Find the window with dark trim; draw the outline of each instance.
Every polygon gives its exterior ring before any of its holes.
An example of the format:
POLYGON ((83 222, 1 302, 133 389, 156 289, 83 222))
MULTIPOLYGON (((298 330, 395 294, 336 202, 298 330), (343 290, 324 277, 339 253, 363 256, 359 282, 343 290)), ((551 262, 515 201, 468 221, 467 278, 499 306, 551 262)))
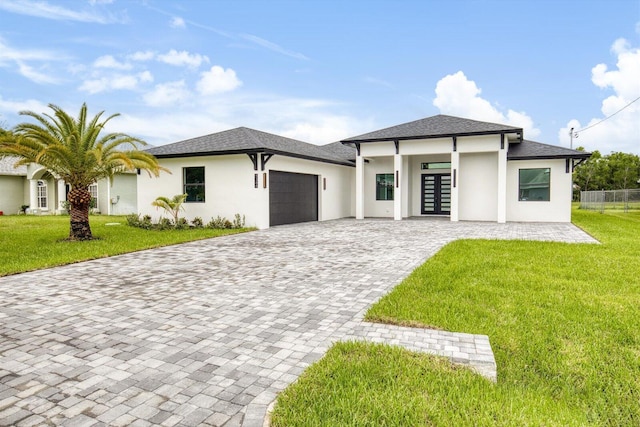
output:
POLYGON ((205 167, 185 167, 183 170, 183 191, 187 196, 185 202, 205 202, 205 167))
POLYGON ((394 200, 394 174, 390 173, 388 174, 376 174, 376 200, 394 200))
POLYGON ((550 201, 550 168, 538 168, 534 169, 519 169, 519 201, 550 201))

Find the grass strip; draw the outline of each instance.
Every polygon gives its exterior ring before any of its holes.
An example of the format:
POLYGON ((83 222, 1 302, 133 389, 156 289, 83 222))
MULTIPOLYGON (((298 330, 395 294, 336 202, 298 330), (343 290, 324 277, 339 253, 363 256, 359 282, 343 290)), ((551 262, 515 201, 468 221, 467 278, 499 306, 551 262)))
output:
POLYGON ((69 231, 69 216, 19 216, 0 216, 0 276, 106 257, 130 252, 243 232, 249 229, 230 230, 202 229, 168 230, 159 231, 128 227, 125 216, 91 216, 90 221, 95 240, 89 241, 66 241, 69 231), (120 225, 107 225, 116 223, 120 225))
POLYGON ((275 426, 384 425, 472 425, 476 426, 513 425, 640 425, 640 238, 640 212, 603 214, 575 210, 574 222, 601 241, 602 245, 520 241, 460 240, 446 246, 370 309, 366 320, 411 325, 431 325, 445 330, 485 334, 490 337, 498 368, 498 383, 494 385, 468 370, 454 367, 446 361, 427 355, 417 355, 404 350, 361 343, 337 344, 279 397, 273 417, 275 426))

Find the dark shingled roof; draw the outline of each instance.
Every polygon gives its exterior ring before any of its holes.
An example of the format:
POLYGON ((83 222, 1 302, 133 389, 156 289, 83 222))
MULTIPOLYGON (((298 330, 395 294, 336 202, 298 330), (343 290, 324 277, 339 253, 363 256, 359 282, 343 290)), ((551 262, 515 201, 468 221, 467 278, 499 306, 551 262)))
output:
POLYGON ((262 153, 275 154, 343 165, 353 165, 339 150, 325 149, 320 146, 244 127, 233 129, 152 148, 145 150, 159 158, 167 158, 201 156, 250 153, 262 153))
POLYGON ((554 145, 551 145, 528 140, 524 140, 520 143, 510 143, 507 155, 508 160, 552 159, 561 158, 586 159, 590 157, 592 153, 574 150, 554 145))
POLYGON ((498 133, 518 133, 522 134, 522 128, 492 123, 485 122, 445 115, 438 115, 398 125, 342 140, 343 143, 365 142, 369 142, 398 139, 411 139, 432 138, 452 136, 476 135, 498 133))
POLYGON ((324 150, 347 161, 355 163, 356 155, 356 150, 353 146, 344 145, 339 141, 321 146, 319 147, 324 150))

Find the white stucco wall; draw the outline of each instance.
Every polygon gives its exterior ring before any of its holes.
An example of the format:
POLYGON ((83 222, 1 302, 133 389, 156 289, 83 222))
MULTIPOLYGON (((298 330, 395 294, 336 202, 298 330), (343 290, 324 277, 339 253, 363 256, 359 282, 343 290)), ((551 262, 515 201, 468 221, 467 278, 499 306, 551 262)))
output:
POLYGON ((271 170, 319 175, 319 220, 327 220, 352 216, 354 209, 353 197, 355 168, 276 155, 267 162, 265 171, 254 171, 252 162, 246 154, 236 155, 159 159, 159 163, 173 174, 162 173, 159 178, 151 178, 144 172, 138 175, 137 184, 138 211, 142 214, 148 214, 157 219, 163 213, 150 205, 159 196, 166 196, 170 197, 183 192, 183 167, 205 166, 205 203, 184 203, 185 210, 181 215, 190 220, 197 216, 201 217, 205 223, 219 215, 232 221, 236 213, 246 216, 246 226, 254 226, 261 229, 269 227, 269 200, 268 175, 271 170), (258 174, 258 189, 254 185, 254 173, 258 174), (326 178, 326 190, 323 189, 323 178, 326 178))
MULTIPOLYGON (((376 174, 394 174, 394 160, 393 156, 388 156, 384 157, 378 157, 366 158, 370 161, 364 164, 364 217, 394 217, 394 201, 382 201, 376 200, 376 174)), ((398 189, 394 188, 394 197, 397 190, 398 189)))
MULTIPOLYGON (((475 135, 477 136, 463 137, 457 137, 457 151, 460 153, 469 153, 492 152, 498 151, 500 148, 500 135, 475 135)), ((505 138, 505 146, 507 145, 506 136, 505 138)))
POLYGON ((489 221, 497 221, 498 203, 497 189, 498 185, 498 152, 489 152, 487 153, 472 153, 460 154, 460 164, 458 172, 458 212, 460 220, 489 221))
POLYGON ((566 173, 566 162, 563 158, 558 160, 531 160, 507 161, 507 221, 536 222, 571 222, 571 173, 566 173), (519 169, 550 168, 550 201, 519 201, 519 169))
MULTIPOLYGON (((107 207, 101 210, 103 214, 108 212, 112 215, 126 215, 137 212, 137 174, 126 173, 115 175, 112 184, 107 179, 104 184, 109 184, 108 191, 105 191, 105 203, 109 205, 107 212, 107 207)), ((108 188, 105 186, 105 190, 108 188)))
POLYGON ((6 215, 19 213, 21 205, 25 204, 29 204, 28 199, 25 203, 24 195, 25 197, 25 184, 26 180, 24 176, 4 175, 0 175, 0 210, 6 215))
POLYGON ((202 157, 191 157, 167 159, 159 159, 159 164, 170 170, 172 174, 161 173, 159 177, 150 177, 143 171, 137 178, 138 213, 151 215, 155 220, 165 213, 150 204, 159 196, 172 197, 183 192, 183 167, 205 167, 205 202, 190 202, 184 204, 184 211, 180 214, 191 221, 195 217, 201 217, 205 223, 218 216, 233 220, 235 214, 245 215, 247 226, 255 226, 259 228, 267 228, 269 223, 268 206, 268 189, 263 188, 262 172, 259 173, 259 188, 254 188, 254 166, 246 154, 238 155, 202 157))

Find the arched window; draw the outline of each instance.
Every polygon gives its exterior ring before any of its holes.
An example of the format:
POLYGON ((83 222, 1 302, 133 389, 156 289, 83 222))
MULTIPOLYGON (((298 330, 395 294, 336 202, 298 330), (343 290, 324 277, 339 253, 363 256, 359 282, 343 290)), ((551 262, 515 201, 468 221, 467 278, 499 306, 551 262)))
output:
POLYGON ((46 181, 41 180, 37 180, 37 202, 38 208, 47 208, 47 185, 46 181))

